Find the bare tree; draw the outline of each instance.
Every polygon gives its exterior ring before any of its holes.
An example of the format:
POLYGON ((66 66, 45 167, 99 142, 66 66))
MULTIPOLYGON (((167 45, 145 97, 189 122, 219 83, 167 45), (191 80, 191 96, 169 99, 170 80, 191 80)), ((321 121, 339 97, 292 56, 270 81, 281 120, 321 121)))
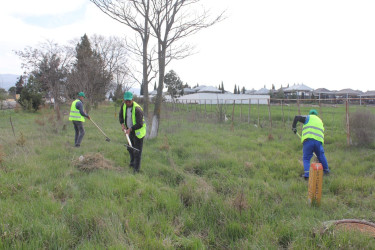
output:
POLYGON ((139 36, 141 40, 141 47, 133 50, 134 51, 141 52, 143 69, 142 70, 142 74, 143 78, 140 84, 143 84, 144 98, 144 110, 146 121, 147 123, 149 99, 148 92, 148 85, 150 82, 149 75, 151 71, 149 66, 150 58, 148 58, 148 47, 150 35, 150 31, 149 24, 146 17, 149 16, 150 6, 150 0, 89 0, 92 2, 103 12, 115 20, 119 22, 124 24, 136 32, 139 36))
POLYGON ((151 33, 157 40, 158 72, 159 76, 156 100, 152 122, 152 127, 149 138, 153 138, 157 136, 158 132, 161 108, 164 77, 166 65, 173 59, 181 59, 191 55, 192 49, 190 45, 180 42, 185 38, 196 33, 200 30, 211 26, 223 19, 223 12, 211 20, 208 12, 197 5, 201 0, 89 0, 96 5, 106 14, 112 18, 128 26, 138 33, 141 38, 142 44, 143 70, 143 76, 145 108, 146 118, 148 111, 148 85, 150 81, 147 73, 149 68, 148 49, 149 40, 151 33))
MULTIPOLYGON (((151 82, 153 80, 157 77, 157 73, 158 73, 156 64, 157 60, 156 47, 152 46, 146 55, 146 61, 147 59, 146 67, 147 65, 146 72, 146 81, 148 81, 147 86, 147 92, 148 90, 148 86, 151 82)), ((142 65, 146 65, 143 63, 144 59, 143 54, 143 49, 142 42, 140 42, 138 36, 133 39, 126 39, 127 48, 131 53, 134 57, 133 56, 134 61, 142 65)), ((142 72, 139 71, 135 65, 129 71, 130 75, 142 88, 146 85, 144 82, 144 78, 140 79, 138 76, 143 74, 144 69, 142 66, 142 72)), ((145 95, 145 93, 142 94, 145 95)))
POLYGON ((60 118, 60 110, 61 98, 64 94, 64 87, 67 74, 72 57, 72 55, 65 46, 61 46, 54 42, 47 40, 46 42, 42 43, 36 48, 28 47, 23 50, 25 51, 16 51, 16 53, 21 59, 23 61, 21 66, 26 70, 26 74, 32 75, 35 79, 35 80, 41 84, 41 90, 46 91, 48 95, 52 97, 54 101, 54 108, 58 121, 60 118))
POLYGON ((93 45, 93 50, 98 54, 100 54, 103 61, 104 67, 112 77, 112 83, 110 87, 111 89, 115 89, 118 84, 122 85, 127 89, 132 87, 129 81, 127 80, 129 76, 128 60, 129 56, 128 51, 126 47, 126 41, 121 39, 117 37, 111 37, 107 38, 103 36, 99 35, 93 35, 90 39, 93 45))
POLYGON ((201 29, 209 27, 222 20, 224 12, 211 20, 209 13, 200 6, 196 6, 201 0, 151 0, 151 8, 150 15, 145 16, 148 20, 151 27, 153 36, 157 39, 158 43, 159 84, 158 84, 156 100, 152 122, 152 127, 149 138, 153 138, 158 135, 159 123, 160 119, 164 78, 166 65, 173 59, 180 59, 190 55, 191 53, 191 46, 185 44, 181 44, 181 40, 200 31, 201 29))

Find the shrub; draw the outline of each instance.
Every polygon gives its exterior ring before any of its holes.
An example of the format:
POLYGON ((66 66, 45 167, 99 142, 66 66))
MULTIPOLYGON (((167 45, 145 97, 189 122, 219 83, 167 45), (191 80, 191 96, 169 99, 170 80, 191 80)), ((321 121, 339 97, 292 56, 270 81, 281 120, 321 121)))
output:
POLYGON ((24 110, 28 110, 30 111, 32 110, 37 111, 42 103, 43 105, 42 94, 37 91, 32 87, 27 86, 22 89, 19 100, 18 101, 24 110))
POLYGON ((353 140, 354 143, 358 145, 366 146, 370 145, 374 142, 375 138, 375 115, 369 111, 357 111, 353 113, 351 113, 349 118, 350 124, 350 130, 353 140))

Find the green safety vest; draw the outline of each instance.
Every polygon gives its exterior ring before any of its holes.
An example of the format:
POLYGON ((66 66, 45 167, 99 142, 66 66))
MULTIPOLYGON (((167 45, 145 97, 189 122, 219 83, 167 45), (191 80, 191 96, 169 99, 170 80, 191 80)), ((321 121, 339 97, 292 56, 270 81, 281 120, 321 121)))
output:
POLYGON ((72 106, 71 104, 71 109, 69 117, 70 122, 71 121, 80 121, 85 122, 85 120, 84 116, 81 115, 79 109, 76 108, 76 103, 80 101, 80 100, 76 99, 78 100, 73 101, 72 106))
MULTIPOLYGON (((139 139, 143 138, 146 134, 146 124, 143 117, 143 126, 139 129, 135 130, 135 134, 139 139)), ((134 126, 136 123, 135 111, 136 107, 139 107, 143 111, 142 107, 140 105, 133 101, 132 114, 132 121, 134 126)), ((125 103, 124 102, 123 109, 123 114, 125 125, 126 123, 126 111, 127 107, 125 103)))
POLYGON ((304 143, 302 142, 306 139, 313 139, 322 142, 323 145, 324 143, 324 128, 322 120, 317 116, 315 115, 309 115, 309 119, 308 123, 303 125, 302 132, 301 142, 304 143))

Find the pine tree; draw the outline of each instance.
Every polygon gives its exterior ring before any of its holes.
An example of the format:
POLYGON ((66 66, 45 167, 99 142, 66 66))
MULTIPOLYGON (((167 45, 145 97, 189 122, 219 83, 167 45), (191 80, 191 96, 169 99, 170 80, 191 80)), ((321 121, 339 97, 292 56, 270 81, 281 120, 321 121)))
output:
POLYGON ((226 93, 225 92, 223 81, 222 80, 222 84, 221 89, 222 93, 226 93))
POLYGON ((242 93, 240 91, 239 84, 237 87, 237 94, 238 94, 242 93))
POLYGON ((237 94, 237 88, 235 83, 234 88, 234 94, 237 94))
POLYGON ((16 87, 16 94, 21 94, 21 92, 24 86, 24 82, 22 74, 18 79, 18 80, 15 85, 16 87))
POLYGON ((164 79, 164 83, 168 90, 167 90, 173 99, 174 98, 180 93, 181 93, 181 89, 183 89, 183 83, 180 79, 178 75, 172 70, 171 70, 165 75, 164 79))
POLYGON ((245 94, 246 90, 244 86, 242 89, 242 94, 245 94))
POLYGON ((70 82, 73 83, 72 88, 72 95, 76 95, 77 92, 84 91, 90 103, 94 103, 95 105, 100 101, 105 100, 105 95, 110 88, 110 84, 112 77, 110 73, 105 69, 104 61, 98 53, 92 50, 90 42, 86 34, 84 34, 81 38, 80 42, 76 45, 76 61, 73 67, 72 72, 70 76, 70 82))
POLYGON ((113 101, 120 100, 123 98, 123 91, 122 86, 121 84, 117 84, 115 92, 114 91, 113 101))

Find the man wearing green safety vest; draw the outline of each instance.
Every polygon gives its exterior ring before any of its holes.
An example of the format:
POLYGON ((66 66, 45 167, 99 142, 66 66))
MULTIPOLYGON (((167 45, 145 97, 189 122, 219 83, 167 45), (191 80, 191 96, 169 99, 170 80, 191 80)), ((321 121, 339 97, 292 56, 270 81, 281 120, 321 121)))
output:
POLYGON ((318 117, 318 113, 315 109, 311 109, 308 116, 295 116, 292 127, 293 132, 295 133, 297 132, 296 125, 298 121, 304 124, 302 129, 301 142, 303 145, 303 156, 304 174, 300 175, 307 180, 309 177, 310 161, 314 152, 319 160, 323 167, 324 174, 329 174, 330 171, 328 165, 327 159, 326 159, 323 146, 324 142, 324 128, 322 120, 318 117))
POLYGON ((84 112, 83 107, 83 99, 86 98, 84 92, 80 92, 78 95, 78 99, 72 102, 69 118, 69 120, 73 122, 74 127, 75 131, 75 147, 80 147, 80 145, 85 134, 85 131, 83 126, 83 122, 85 122, 85 117, 87 117, 90 121, 90 116, 84 112))
POLYGON ((146 124, 144 121, 143 111, 142 107, 133 100, 133 94, 130 92, 124 92, 124 103, 121 107, 119 115, 119 121, 121 125, 123 131, 128 134, 133 147, 139 150, 139 151, 128 148, 128 150, 130 157, 130 162, 129 166, 133 168, 135 172, 139 172, 140 168, 142 150, 143 146, 143 139, 146 134, 146 124))

